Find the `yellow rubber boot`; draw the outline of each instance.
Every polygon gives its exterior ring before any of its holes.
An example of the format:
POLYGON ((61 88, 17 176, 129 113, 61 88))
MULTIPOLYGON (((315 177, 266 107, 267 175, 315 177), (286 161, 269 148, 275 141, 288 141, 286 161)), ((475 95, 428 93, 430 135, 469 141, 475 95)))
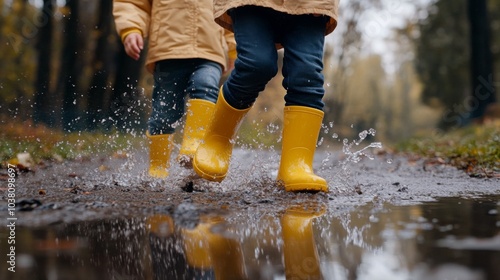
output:
POLYGON ((286 191, 319 191, 328 192, 328 185, 326 180, 314 174, 312 167, 316 145, 324 113, 317 109, 301 106, 287 106, 284 110, 284 120, 282 136, 282 148, 281 159, 277 178, 278 184, 283 185, 286 191))
POLYGON ((196 173, 201 177, 208 180, 220 182, 224 179, 228 171, 233 148, 233 140, 241 123, 243 118, 251 108, 241 110, 233 108, 225 101, 221 88, 217 102, 215 106, 213 118, 207 130, 203 140, 196 152, 193 163, 193 167, 196 173))
POLYGON ((151 135, 147 131, 147 136, 149 139, 149 154, 150 160, 149 171, 149 175, 156 178, 166 178, 169 174, 168 169, 170 166, 170 155, 173 147, 172 143, 173 139, 172 134, 151 135))
POLYGON ((202 139, 211 120, 215 104, 209 101, 201 99, 191 99, 188 103, 187 108, 187 112, 182 142, 178 157, 177 159, 181 166, 190 167, 192 166, 192 160, 197 149, 202 139))
POLYGON ((288 208, 281 219, 283 242, 283 247, 286 279, 323 279, 321 274, 319 256, 314 238, 312 225, 313 219, 324 214, 324 209, 319 208, 314 210, 305 209, 301 207, 288 208))

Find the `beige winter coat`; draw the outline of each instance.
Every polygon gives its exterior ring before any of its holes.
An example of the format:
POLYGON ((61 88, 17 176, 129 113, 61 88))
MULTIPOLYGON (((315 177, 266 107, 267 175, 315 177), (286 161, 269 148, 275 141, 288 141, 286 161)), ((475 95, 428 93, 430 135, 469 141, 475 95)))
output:
POLYGON ((178 59, 201 58, 217 62, 225 68, 229 57, 235 58, 235 43, 233 34, 225 30, 214 22, 213 11, 213 0, 114 0, 113 7, 113 12, 116 28, 122 39, 132 32, 140 32, 148 41, 148 51, 146 59, 146 66, 149 71, 153 72, 155 62, 167 59, 178 59))
POLYGON ((329 16, 330 20, 328 21, 325 35, 331 33, 335 28, 337 24, 337 20, 339 0, 214 0, 214 13, 216 22, 225 28, 232 31, 232 21, 230 17, 227 13, 228 10, 232 8, 249 5, 267 7, 278 11, 296 15, 301 14, 317 14, 329 16))

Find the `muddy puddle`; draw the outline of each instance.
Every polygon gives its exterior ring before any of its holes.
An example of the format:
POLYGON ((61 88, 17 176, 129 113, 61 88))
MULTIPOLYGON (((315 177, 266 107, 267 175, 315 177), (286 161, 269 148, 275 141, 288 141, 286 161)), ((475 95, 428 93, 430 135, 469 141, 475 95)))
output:
POLYGON ((0 228, 1 241, 0 279, 255 279, 437 279, 500 279, 500 197, 446 198, 420 204, 395 206, 384 202, 372 203, 342 211, 317 203, 291 205, 278 213, 258 210, 231 212, 191 211, 199 206, 186 203, 177 206, 181 213, 191 213, 187 215, 156 212, 148 216, 58 224, 45 227, 17 227, 15 231, 15 272, 9 271, 9 260, 8 227, 0 228))

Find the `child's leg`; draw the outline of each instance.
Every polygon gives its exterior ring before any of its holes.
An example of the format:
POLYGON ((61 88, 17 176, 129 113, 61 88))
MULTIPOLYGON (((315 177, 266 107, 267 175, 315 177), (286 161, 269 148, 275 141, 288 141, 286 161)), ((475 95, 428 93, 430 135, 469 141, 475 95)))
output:
POLYGON ((232 18, 237 50, 237 59, 235 62, 234 69, 224 85, 223 90, 224 97, 228 104, 237 109, 246 109, 252 106, 258 96, 259 92, 263 91, 266 85, 277 73, 277 51, 275 45, 275 38, 273 20, 274 11, 266 8, 251 6, 245 6, 234 9, 230 14, 232 18))
POLYGON ((222 88, 214 110, 213 120, 208 127, 204 140, 196 151, 193 163, 193 167, 197 174, 203 178, 214 181, 221 181, 226 177, 229 167, 233 146, 233 140, 244 117, 255 101, 260 91, 264 89, 267 83, 277 72, 277 53, 274 42, 274 34, 271 23, 270 10, 247 6, 233 10, 231 14, 233 21, 238 56, 235 62, 235 68, 222 88))
POLYGON ((154 75, 154 87, 152 97, 152 111, 148 123, 150 135, 165 134, 170 134, 174 133, 179 120, 182 118, 184 111, 185 97, 188 78, 192 72, 192 65, 190 60, 166 60, 157 63, 154 75))
POLYGON ((193 59, 193 70, 188 80, 188 83, 186 89, 187 93, 191 99, 201 99, 209 101, 215 104, 217 100, 219 90, 220 86, 220 81, 222 74, 222 66, 215 62, 203 59, 193 59))
POLYGON ((303 15, 294 16, 288 15, 283 30, 282 43, 284 50, 283 66, 282 70, 284 79, 282 84, 287 90, 285 98, 286 106, 294 105, 310 107, 322 110, 324 104, 322 100, 324 93, 323 59, 324 43, 324 35, 326 24, 326 18, 321 16, 303 15))
POLYGON ((182 116, 184 109, 184 94, 187 78, 191 72, 184 61, 162 61, 157 63, 154 75, 155 82, 154 86, 152 104, 152 112, 148 123, 149 155, 149 175, 158 178, 164 178, 169 175, 168 170, 170 163, 170 156, 173 145, 173 139, 172 135, 175 130, 176 124, 182 116))
POLYGON ((277 179, 287 191, 328 191, 327 182, 322 178, 314 174, 312 166, 318 136, 324 115, 322 111, 323 105, 322 98, 324 94, 323 84, 324 80, 322 73, 323 67, 322 62, 326 19, 322 17, 315 17, 311 15, 303 15, 299 16, 288 16, 283 32, 282 43, 285 48, 283 66, 283 85, 287 90, 284 117, 281 160, 277 179))
POLYGON ((181 165, 187 167, 191 166, 192 159, 206 131, 208 125, 212 117, 219 90, 219 84, 222 72, 222 67, 217 63, 202 59, 195 59, 194 64, 193 71, 189 79, 186 90, 191 99, 187 104, 186 121, 184 126, 182 143, 179 153, 178 160, 181 165))

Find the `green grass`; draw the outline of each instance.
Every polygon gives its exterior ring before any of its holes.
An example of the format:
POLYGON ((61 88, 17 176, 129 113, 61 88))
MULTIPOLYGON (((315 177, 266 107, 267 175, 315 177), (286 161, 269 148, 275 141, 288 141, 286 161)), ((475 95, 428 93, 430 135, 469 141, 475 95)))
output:
POLYGON ((125 151, 140 144, 144 141, 144 137, 123 134, 115 132, 104 133, 102 132, 86 132, 64 133, 58 130, 52 129, 42 126, 36 126, 30 123, 15 123, 17 124, 0 125, 0 161, 3 166, 8 162, 15 163, 17 155, 21 153, 29 153, 35 164, 45 161, 51 161, 70 160, 98 155, 112 154, 119 151, 125 151))
POLYGON ((436 133, 422 137, 416 137, 396 145, 396 152, 407 153, 419 157, 439 159, 444 162, 463 170, 471 176, 482 177, 500 177, 500 125, 496 123, 479 126, 472 126, 451 131, 444 133, 436 133))

